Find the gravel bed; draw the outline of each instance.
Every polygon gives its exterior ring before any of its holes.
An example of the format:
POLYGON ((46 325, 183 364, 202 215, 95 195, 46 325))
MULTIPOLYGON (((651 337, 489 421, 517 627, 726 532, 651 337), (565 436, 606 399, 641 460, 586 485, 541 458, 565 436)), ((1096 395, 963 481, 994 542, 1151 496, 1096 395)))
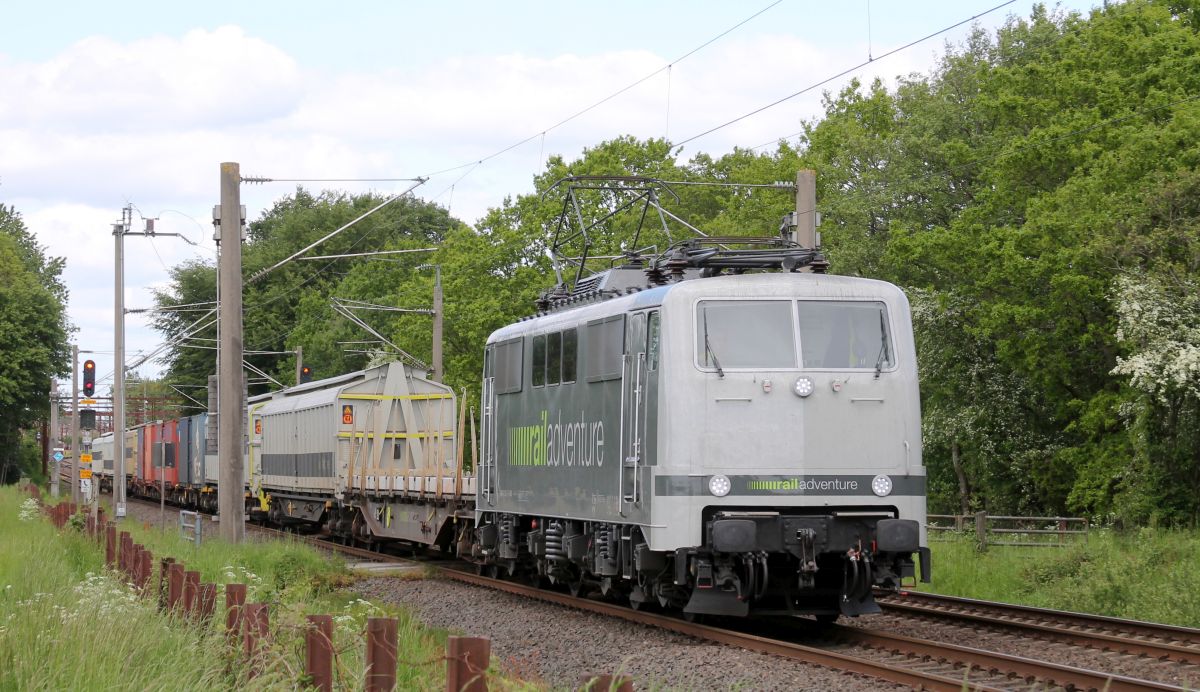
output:
POLYGON ((903 689, 882 681, 707 642, 649 627, 442 579, 408 580, 369 577, 353 587, 362 597, 407 607, 429 626, 491 639, 492 655, 502 666, 527 680, 539 681, 554 689, 576 689, 583 674, 621 673, 633 676, 638 690, 802 690, 855 691, 903 689))

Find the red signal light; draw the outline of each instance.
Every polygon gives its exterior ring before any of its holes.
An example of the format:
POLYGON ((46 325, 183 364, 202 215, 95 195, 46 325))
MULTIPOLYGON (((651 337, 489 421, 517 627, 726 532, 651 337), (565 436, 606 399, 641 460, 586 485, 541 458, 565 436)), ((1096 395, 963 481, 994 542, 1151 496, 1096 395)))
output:
POLYGON ((85 396, 90 398, 94 395, 95 387, 95 365, 94 361, 89 359, 85 361, 84 365, 83 380, 83 392, 85 396))

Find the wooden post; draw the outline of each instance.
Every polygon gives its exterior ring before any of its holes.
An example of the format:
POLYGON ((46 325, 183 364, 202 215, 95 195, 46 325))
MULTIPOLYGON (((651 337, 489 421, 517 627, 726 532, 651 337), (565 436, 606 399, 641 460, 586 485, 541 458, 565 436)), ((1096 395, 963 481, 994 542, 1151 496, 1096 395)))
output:
POLYGON ((981 551, 986 550, 987 546, 986 526, 987 512, 977 512, 975 516, 975 526, 977 542, 977 548, 981 551))
POLYGON ((129 548, 132 544, 130 534, 126 530, 119 533, 118 551, 119 549, 118 562, 119 570, 126 575, 128 574, 129 564, 129 548))
POLYGON ((244 584, 227 584, 225 588, 226 614, 226 633, 230 640, 239 635, 241 631, 244 614, 244 608, 248 587, 244 584))
POLYGON ((168 586, 167 609, 172 612, 176 611, 180 608, 183 595, 184 581, 184 565, 180 563, 173 563, 169 566, 168 575, 168 586))
POLYGON ((447 650, 447 692, 486 692, 488 688, 485 674, 490 662, 490 640, 486 638, 470 637, 448 637, 447 650))
POLYGON ((269 634, 269 615, 266 604, 258 603, 245 605, 243 623, 243 651, 245 656, 250 663, 250 677, 254 677, 261 671, 262 663, 262 656, 269 634))
POLYGON ((199 593, 200 575, 199 571, 187 571, 184 573, 183 594, 183 601, 182 605, 184 613, 189 617, 194 616, 197 606, 199 593))
POLYGON ((393 618, 369 618, 367 622, 366 679, 366 692, 391 692, 395 687, 396 677, 398 622, 393 618))
POLYGON ((116 567, 117 551, 117 539, 116 526, 114 522, 109 522, 106 527, 105 531, 106 543, 105 547, 106 565, 110 568, 116 567))
POLYGON ((204 583, 200 585, 198 604, 197 619, 204 622, 210 620, 214 612, 216 595, 216 583, 204 583))
POLYGON ((140 580, 138 587, 143 594, 147 594, 152 572, 152 553, 148 550, 143 550, 140 555, 140 580))
POLYGON ((307 617, 308 627, 305 638, 306 646, 306 673, 310 678, 312 687, 323 692, 333 692, 333 648, 332 644, 333 628, 332 615, 311 615, 307 617))
POLYGON ((174 558, 168 557, 160 559, 160 565, 158 591, 159 610, 165 610, 167 607, 169 588, 169 572, 170 566, 175 562, 174 558))

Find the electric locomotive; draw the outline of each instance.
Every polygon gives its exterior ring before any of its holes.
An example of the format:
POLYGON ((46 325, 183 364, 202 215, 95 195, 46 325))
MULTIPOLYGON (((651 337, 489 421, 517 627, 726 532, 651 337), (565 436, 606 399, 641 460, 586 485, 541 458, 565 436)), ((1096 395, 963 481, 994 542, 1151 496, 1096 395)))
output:
POLYGON ((486 345, 483 393, 482 456, 478 473, 474 559, 493 572, 530 574, 578 592, 596 589, 639 607, 655 604, 687 615, 812 614, 823 620, 878 611, 872 587, 898 588, 904 579, 930 578, 916 360, 909 305, 901 289, 882 281, 797 271, 805 267, 823 268, 821 254, 779 237, 744 249, 747 238, 716 238, 682 242, 650 262, 635 260, 583 279, 574 289, 547 296, 540 314, 493 332, 486 345))

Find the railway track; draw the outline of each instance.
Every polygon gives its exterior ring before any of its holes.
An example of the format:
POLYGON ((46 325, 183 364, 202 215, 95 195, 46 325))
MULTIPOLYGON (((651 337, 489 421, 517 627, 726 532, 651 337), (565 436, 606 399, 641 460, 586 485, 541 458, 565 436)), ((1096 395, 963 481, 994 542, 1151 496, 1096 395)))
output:
POLYGON ((974 625, 1000 626, 1028 633, 1033 636, 1057 639, 1076 645, 1117 653, 1144 656, 1161 661, 1170 661, 1200 668, 1200 629, 1183 627, 970 599, 915 592, 904 592, 898 595, 886 596, 877 599, 884 611, 890 613, 957 621, 974 625))

